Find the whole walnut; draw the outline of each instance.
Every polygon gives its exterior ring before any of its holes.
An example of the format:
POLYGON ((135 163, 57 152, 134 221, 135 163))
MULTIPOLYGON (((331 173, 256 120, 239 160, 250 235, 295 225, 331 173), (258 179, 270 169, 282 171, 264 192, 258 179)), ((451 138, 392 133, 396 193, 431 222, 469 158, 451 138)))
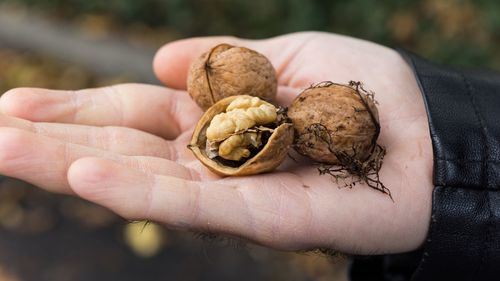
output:
POLYGON ((257 52, 247 48, 234 46, 227 44, 220 44, 203 54, 191 64, 188 75, 187 84, 187 88, 189 93, 195 102, 204 110, 206 110, 218 101, 226 97, 238 95, 247 95, 259 97, 268 101, 273 101, 277 93, 277 82, 275 70, 267 58, 263 55, 257 52))
POLYGON ((330 82, 322 82, 305 90, 296 98, 288 109, 288 116, 294 125, 295 133, 295 149, 301 154, 305 155, 318 162, 329 164, 339 164, 354 163, 353 159, 360 163, 369 158, 377 147, 376 141, 380 131, 378 112, 372 94, 364 90, 359 82, 352 82, 348 85, 343 85, 330 82), (343 161, 338 157, 351 159, 349 161, 343 161))

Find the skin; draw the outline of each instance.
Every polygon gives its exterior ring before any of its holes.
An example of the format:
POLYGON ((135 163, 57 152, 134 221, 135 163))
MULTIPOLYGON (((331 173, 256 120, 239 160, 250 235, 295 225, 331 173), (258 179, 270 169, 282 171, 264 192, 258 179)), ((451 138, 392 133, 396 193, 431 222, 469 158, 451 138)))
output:
POLYGON ((303 250, 321 247, 352 254, 376 254, 409 251, 421 246, 425 239, 430 221, 432 189, 432 151, 427 119, 421 94, 411 70, 395 51, 379 45, 357 39, 326 33, 307 32, 291 34, 265 40, 253 41, 227 37, 194 38, 169 43, 159 50, 154 60, 154 68, 158 77, 168 88, 148 85, 130 84, 76 91, 59 91, 21 87, 9 91, 0 98, 0 173, 26 181, 52 192, 72 194, 104 206, 128 219, 146 219, 160 222, 171 228, 207 231, 243 238, 270 247, 285 250, 303 250), (194 126, 202 113, 186 92, 186 79, 189 63, 212 46, 223 42, 255 49, 268 57, 277 70, 280 103, 287 105, 303 89, 313 83, 325 80, 346 83, 351 80, 363 81, 366 88, 375 91, 379 106, 381 130, 379 143, 388 149, 380 175, 383 183, 391 190, 394 202, 386 195, 359 183, 351 189, 343 188, 328 176, 319 176, 316 166, 294 154, 298 161, 288 160, 273 173, 237 178, 221 178, 211 173, 198 162, 186 147, 194 126))

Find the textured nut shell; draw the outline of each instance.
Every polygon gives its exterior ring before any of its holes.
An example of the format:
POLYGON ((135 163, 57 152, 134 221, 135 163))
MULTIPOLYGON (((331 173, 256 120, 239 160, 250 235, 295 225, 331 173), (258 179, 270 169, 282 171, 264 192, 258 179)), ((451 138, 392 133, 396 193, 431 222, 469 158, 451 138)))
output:
MULTIPOLYGON (((342 151, 353 155, 353 144, 356 144, 356 157, 361 160, 368 158, 372 150, 374 134, 377 134, 377 128, 365 106, 355 89, 347 85, 333 84, 327 87, 319 87, 307 89, 300 94, 292 103, 288 110, 288 115, 294 125, 296 138, 305 133, 307 128, 312 124, 318 123, 323 125, 330 133, 335 151, 342 151), (354 108, 364 110, 356 112, 354 108)), ((313 145, 309 146, 302 144, 295 147, 298 152, 316 161, 329 164, 339 164, 335 155, 328 150, 328 145, 323 141, 317 141, 313 145)), ((378 111, 373 101, 360 92, 363 96, 378 123, 378 111)))
POLYGON ((195 102, 205 111, 216 102, 226 97, 237 95, 247 95, 256 96, 268 101, 272 101, 276 97, 277 89, 277 83, 275 71, 272 65, 266 57, 261 54, 249 49, 242 47, 237 47, 226 44, 221 44, 216 46, 201 56, 192 63, 189 70, 187 82, 187 88, 189 93, 195 102))
POLYGON ((249 159, 243 164, 236 168, 225 166, 218 162, 209 158, 206 154, 205 150, 206 140, 206 130, 214 116, 225 111, 226 107, 239 96, 232 96, 221 100, 207 110, 201 118, 194 130, 190 144, 188 146, 199 160, 214 173, 223 176, 241 176, 261 173, 273 170, 282 162, 287 155, 288 150, 292 145, 294 136, 292 123, 285 123, 277 127, 273 133, 269 138, 265 146, 253 157, 249 159))

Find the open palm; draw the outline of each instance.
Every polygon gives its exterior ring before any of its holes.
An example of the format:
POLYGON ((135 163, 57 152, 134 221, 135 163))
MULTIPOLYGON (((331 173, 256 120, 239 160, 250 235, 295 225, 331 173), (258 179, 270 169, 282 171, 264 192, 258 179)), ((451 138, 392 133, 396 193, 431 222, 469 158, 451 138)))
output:
POLYGON ((157 75, 169 88, 146 85, 130 84, 71 92, 23 88, 11 90, 0 99, 0 173, 27 181, 50 191, 75 194, 104 206, 129 219, 147 219, 161 222, 171 227, 220 233, 244 238, 275 248, 293 250, 325 247, 356 254, 400 252, 415 249, 425 240, 431 210, 431 192, 432 154, 426 115, 422 99, 411 70, 395 51, 366 41, 331 34, 307 32, 256 41, 225 37, 197 38, 169 43, 158 52, 154 64, 157 75), (301 157, 295 161, 289 159, 274 172, 250 177, 221 178, 211 173, 198 162, 186 147, 194 126, 202 113, 185 91, 187 68, 192 60, 214 45, 222 42, 252 48, 266 55, 277 69, 279 88, 278 102, 286 105, 305 88, 313 83, 328 80, 345 83, 351 80, 362 81, 366 88, 375 91, 379 107, 381 130, 379 143, 388 149, 380 174, 382 182, 391 190, 394 202, 387 196, 364 185, 357 185, 352 189, 342 188, 329 176, 319 174, 316 166, 301 157))

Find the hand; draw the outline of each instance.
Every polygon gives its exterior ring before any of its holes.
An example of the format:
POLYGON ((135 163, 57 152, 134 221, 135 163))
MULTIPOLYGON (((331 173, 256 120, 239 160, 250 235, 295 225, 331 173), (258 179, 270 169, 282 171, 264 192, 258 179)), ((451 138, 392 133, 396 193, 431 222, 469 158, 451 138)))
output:
POLYGON ((11 90, 0 99, 0 173, 27 181, 52 192, 72 193, 104 206, 129 219, 147 219, 163 223, 170 227, 206 231, 245 238, 270 247, 288 250, 308 249, 317 247, 332 248, 346 253, 365 254, 400 252, 414 249, 422 244, 427 233, 431 210, 432 182, 432 152, 427 119, 421 95, 411 70, 395 51, 366 41, 325 33, 297 33, 265 40, 255 41, 224 37, 188 39, 167 44, 157 54, 153 65, 158 77, 171 88, 132 84, 77 91, 57 91, 23 88, 11 90), (345 83, 351 80, 362 81, 367 89, 375 90, 379 106, 381 132, 379 143, 388 149, 380 174, 381 180, 391 191, 394 203, 388 196, 361 184, 351 188, 341 188, 327 175, 318 175, 317 166, 288 160, 275 172, 242 178, 220 178, 211 173, 198 162, 186 147, 194 126, 202 113, 185 91, 187 71, 190 62, 204 51, 221 41, 249 47, 266 55, 277 69, 279 88, 279 101, 286 106, 302 90, 312 83, 328 80, 345 83))

